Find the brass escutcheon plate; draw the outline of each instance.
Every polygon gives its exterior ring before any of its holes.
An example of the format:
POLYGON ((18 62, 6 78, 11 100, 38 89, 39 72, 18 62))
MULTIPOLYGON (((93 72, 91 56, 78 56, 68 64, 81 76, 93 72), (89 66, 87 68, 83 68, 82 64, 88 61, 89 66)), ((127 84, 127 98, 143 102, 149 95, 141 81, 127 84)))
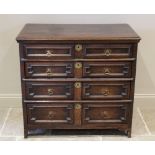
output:
POLYGON ((78 52, 82 50, 82 45, 81 44, 77 44, 76 46, 75 44, 75 50, 78 52))
POLYGON ((78 69, 82 68, 82 63, 80 62, 76 62, 75 64, 75 68, 78 69))
POLYGON ((75 109, 81 109, 81 104, 77 104, 79 103, 75 104, 75 109))
POLYGON ((79 82, 77 82, 74 84, 75 88, 81 88, 81 83, 79 82))

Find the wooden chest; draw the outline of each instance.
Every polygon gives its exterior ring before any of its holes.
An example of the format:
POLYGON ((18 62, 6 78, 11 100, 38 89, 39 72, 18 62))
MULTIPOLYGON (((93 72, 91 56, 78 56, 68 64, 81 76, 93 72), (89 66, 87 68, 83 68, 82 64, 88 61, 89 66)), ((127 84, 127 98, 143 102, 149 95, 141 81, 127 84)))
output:
POLYGON ((47 129, 116 129, 125 132, 131 138, 132 113, 133 111, 134 91, 136 67, 137 45, 140 40, 139 36, 132 29, 128 24, 102 24, 71 25, 67 24, 63 25, 43 24, 27 24, 17 37, 19 48, 21 68, 22 101, 23 103, 24 129, 24 136, 27 137, 29 130, 38 128, 47 129))

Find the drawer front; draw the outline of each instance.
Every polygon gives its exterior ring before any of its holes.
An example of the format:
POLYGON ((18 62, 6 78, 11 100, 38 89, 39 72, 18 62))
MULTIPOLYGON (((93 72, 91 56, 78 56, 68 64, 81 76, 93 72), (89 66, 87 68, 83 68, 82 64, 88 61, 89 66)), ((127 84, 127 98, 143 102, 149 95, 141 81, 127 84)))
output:
POLYGON ((84 53, 84 58, 91 58, 102 59, 107 58, 105 59, 110 58, 127 58, 132 57, 132 49, 131 47, 133 46, 126 44, 94 44, 92 45, 86 45, 84 53))
POLYGON ((44 99, 61 100, 61 99, 65 100, 69 99, 73 99, 74 94, 73 93, 73 83, 71 82, 26 82, 25 87, 26 91, 25 89, 26 97, 28 99, 44 99))
POLYGON ((83 77, 131 77, 131 62, 84 62, 83 69, 83 77))
POLYGON ((73 63, 71 62, 26 62, 25 65, 25 73, 26 77, 31 78, 42 78, 59 77, 73 77, 73 63))
POLYGON ((117 82, 111 81, 109 82, 85 82, 83 83, 82 92, 82 99, 129 99, 130 97, 130 82, 117 82))
POLYGON ((87 103, 89 104, 85 104, 84 103, 82 112, 83 118, 83 124, 100 123, 127 123, 129 112, 129 108, 127 104, 110 104, 98 103, 92 104, 87 103))
POLYGON ((57 45, 25 45, 24 48, 24 56, 25 58, 36 59, 62 59, 60 58, 64 59, 73 58, 73 45, 66 45, 61 44, 57 45))
POLYGON ((62 124, 60 123, 67 124, 72 124, 73 122, 73 108, 72 104, 65 104, 60 103, 56 104, 28 104, 27 106, 28 118, 28 122, 29 124, 48 123, 53 124, 51 123, 58 124, 62 124))

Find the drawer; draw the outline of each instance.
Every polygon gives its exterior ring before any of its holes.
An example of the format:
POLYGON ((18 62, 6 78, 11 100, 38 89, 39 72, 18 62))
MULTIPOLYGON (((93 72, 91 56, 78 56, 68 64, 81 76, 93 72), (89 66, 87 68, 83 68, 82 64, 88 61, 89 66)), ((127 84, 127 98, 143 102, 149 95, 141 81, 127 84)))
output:
POLYGON ((85 47, 84 54, 84 58, 89 58, 102 59, 107 58, 105 59, 110 58, 128 58, 133 56, 132 46, 129 44, 89 44, 91 45, 86 45, 85 47))
POLYGON ((73 77, 73 63, 71 62, 26 62, 25 65, 25 73, 26 77, 31 78, 42 78, 59 77, 73 77))
POLYGON ((44 45, 40 44, 41 45, 37 44, 39 45, 25 45, 24 48, 24 57, 30 59, 28 58, 33 59, 66 59, 73 58, 73 50, 72 50, 74 46, 73 45, 59 44, 44 45))
POLYGON ((112 81, 109 81, 105 82, 85 82, 83 83, 82 92, 82 99, 95 99, 93 100, 100 99, 129 99, 130 97, 130 82, 124 81, 120 82, 112 81))
POLYGON ((93 103, 86 103, 88 104, 83 104, 82 117, 83 115, 82 120, 83 124, 88 124, 95 123, 99 124, 102 123, 127 123, 127 122, 129 115, 129 105, 127 104, 117 103, 119 104, 113 104, 107 103, 109 104, 99 103, 91 104, 93 103))
POLYGON ((73 83, 71 82, 26 82, 25 85, 25 95, 27 99, 47 99, 58 100, 62 100, 73 99, 74 94, 73 93, 73 83))
POLYGON ((73 106, 74 105, 65 103, 66 104, 61 103, 55 104, 43 104, 37 103, 39 104, 29 104, 27 105, 28 121, 29 124, 49 124, 55 123, 53 124, 72 124, 73 122, 73 106))
POLYGON ((131 77, 131 64, 132 66, 131 62, 84 62, 83 67, 83 77, 111 77, 109 78, 114 77, 131 77))

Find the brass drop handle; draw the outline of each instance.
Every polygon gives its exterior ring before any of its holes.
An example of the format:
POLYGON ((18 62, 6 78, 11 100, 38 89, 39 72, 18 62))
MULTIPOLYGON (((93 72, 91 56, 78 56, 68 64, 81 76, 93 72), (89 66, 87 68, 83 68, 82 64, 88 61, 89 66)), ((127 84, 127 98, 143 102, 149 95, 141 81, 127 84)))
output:
POLYGON ((104 74, 109 75, 110 73, 110 72, 109 68, 104 68, 104 74))
POLYGON ((75 104, 75 109, 81 109, 81 104, 77 104, 79 103, 75 104))
POLYGON ((54 115, 53 111, 49 111, 48 116, 49 119, 52 119, 54 115))
POLYGON ((111 92, 107 89, 103 89, 105 90, 102 90, 102 92, 104 96, 108 96, 110 93, 111 92))
POLYGON ((76 62, 75 64, 75 68, 78 69, 82 68, 82 63, 80 62, 76 62))
POLYGON ((81 83, 79 82, 77 82, 74 84, 75 88, 81 88, 81 83))
POLYGON ((51 76, 52 75, 52 71, 51 68, 47 68, 46 72, 48 76, 51 76))
POLYGON ((103 118, 107 118, 108 116, 108 112, 106 111, 102 111, 101 114, 102 117, 103 115, 103 118))
POLYGON ((75 44, 75 50, 78 52, 82 50, 82 45, 81 44, 77 44, 76 46, 75 44))
POLYGON ((111 55, 111 49, 106 49, 105 48, 104 53, 107 57, 111 55))
POLYGON ((48 89, 48 93, 50 96, 53 95, 53 89, 48 89))
POLYGON ((53 51, 51 50, 47 50, 46 55, 48 56, 46 57, 51 57, 53 55, 53 51))

